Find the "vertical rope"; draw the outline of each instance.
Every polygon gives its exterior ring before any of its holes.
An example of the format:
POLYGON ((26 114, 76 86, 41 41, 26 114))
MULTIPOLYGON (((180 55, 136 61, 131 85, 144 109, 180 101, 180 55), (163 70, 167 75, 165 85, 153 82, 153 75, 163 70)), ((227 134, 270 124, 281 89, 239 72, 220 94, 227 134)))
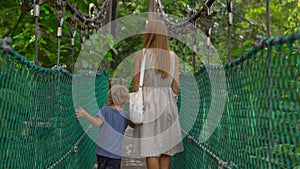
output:
POLYGON ((65 4, 64 6, 65 1, 57 0, 56 4, 57 10, 56 17, 57 15, 57 21, 58 27, 57 31, 58 43, 58 51, 57 66, 61 65, 60 64, 60 49, 61 45, 60 45, 62 33, 62 28, 64 20, 65 10, 65 4))
POLYGON ((266 15, 267 29, 267 37, 270 38, 271 37, 270 26, 270 0, 266 0, 266 15))
POLYGON ((185 73, 186 69, 185 63, 186 61, 186 56, 185 51, 186 53, 185 49, 186 45, 186 39, 187 37, 186 32, 186 28, 185 25, 182 29, 183 43, 182 51, 183 57, 183 65, 184 67, 183 68, 185 73))
MULTIPOLYGON (((60 36, 58 36, 58 53, 57 62, 57 66, 61 65, 60 64, 60 43, 61 39, 60 41, 60 36)), ((60 31, 59 28, 58 31, 60 31)))
POLYGON ((74 62, 74 57, 75 53, 74 44, 74 37, 72 37, 72 43, 71 41, 72 45, 72 73, 74 70, 74 65, 75 67, 74 62))
MULTIPOLYGON (((271 53, 271 48, 268 48, 267 58, 268 72, 267 76, 268 90, 268 112, 269 116, 268 129, 268 137, 269 141, 268 146, 268 160, 269 158, 268 164, 268 168, 271 169, 272 167, 272 154, 271 150, 272 140, 272 128, 271 124, 272 114, 272 106, 271 102, 272 94, 272 83, 271 79, 272 73, 272 67, 271 62, 272 64, 271 53)), ((267 31, 267 37, 269 38, 271 37, 270 28, 270 0, 266 0, 266 13, 267 31)))
POLYGON ((178 52, 178 48, 179 40, 177 39, 175 39, 175 52, 178 52))
POLYGON ((196 71, 196 59, 197 45, 196 46, 197 42, 197 29, 195 23, 193 25, 194 32, 193 35, 193 44, 192 59, 192 63, 194 71, 195 74, 196 71))
MULTIPOLYGON (((81 49, 82 51, 84 48, 84 44, 86 36, 86 24, 84 21, 80 27, 80 35, 81 49)), ((81 58, 80 67, 81 68, 83 68, 83 61, 81 58)))
POLYGON ((227 20, 228 28, 228 54, 227 52, 228 58, 228 62, 231 62, 231 55, 232 53, 231 54, 232 43, 231 45, 232 41, 232 37, 231 39, 232 34, 232 30, 233 18, 232 7, 233 9, 233 4, 232 0, 227 0, 227 10, 228 14, 227 12, 228 16, 227 20))
POLYGON ((84 44, 86 33, 85 26, 85 22, 83 22, 81 26, 80 33, 81 48, 82 51, 84 48, 84 44))
MULTIPOLYGON (((196 47, 197 39, 197 31, 196 20, 193 20, 193 32, 194 30, 193 34, 193 38, 192 36, 193 40, 192 38, 193 44, 192 59, 192 65, 194 70, 194 74, 196 71, 196 65, 195 61, 196 63, 196 57, 195 59, 196 55, 197 45, 196 47)), ((196 6, 195 1, 192 2, 194 7, 196 6)), ((197 14, 196 13, 195 9, 194 11, 193 9, 193 15, 197 14)))
POLYGON ((208 36, 207 39, 207 54, 208 60, 208 64, 210 64, 210 36, 208 36))
POLYGON ((207 37, 207 42, 208 58, 208 64, 210 64, 210 46, 211 42, 210 38, 211 32, 211 25, 212 23, 210 22, 211 8, 210 10, 211 6, 208 5, 209 0, 207 0, 205 3, 206 8, 207 12, 206 10, 207 14, 205 16, 205 33, 207 37))
POLYGON ((39 0, 34 0, 34 8, 35 24, 35 64, 38 64, 39 60, 38 62, 38 31, 39 27, 38 23, 38 19, 40 12, 39 4, 39 0))
POLYGON ((77 19, 75 15, 76 14, 73 14, 70 20, 70 30, 71 40, 72 56, 72 73, 74 70, 74 65, 75 67, 74 63, 75 47, 75 39, 76 33, 77 23, 77 19))

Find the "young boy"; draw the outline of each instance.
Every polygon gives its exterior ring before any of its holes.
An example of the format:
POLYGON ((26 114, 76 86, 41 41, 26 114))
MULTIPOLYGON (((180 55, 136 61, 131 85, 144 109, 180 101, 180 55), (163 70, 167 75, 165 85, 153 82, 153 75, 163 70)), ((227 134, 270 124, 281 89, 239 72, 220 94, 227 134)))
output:
POLYGON ((76 109, 76 118, 84 117, 89 121, 95 126, 100 127, 98 135, 96 142, 97 143, 96 150, 98 169, 120 169, 121 164, 122 152, 122 146, 123 136, 127 127, 130 123, 129 118, 129 114, 123 109, 123 105, 128 101, 129 97, 129 92, 127 88, 121 85, 114 85, 109 91, 108 98, 109 106, 104 106, 97 114, 96 118, 92 116, 87 112, 81 108, 76 109))

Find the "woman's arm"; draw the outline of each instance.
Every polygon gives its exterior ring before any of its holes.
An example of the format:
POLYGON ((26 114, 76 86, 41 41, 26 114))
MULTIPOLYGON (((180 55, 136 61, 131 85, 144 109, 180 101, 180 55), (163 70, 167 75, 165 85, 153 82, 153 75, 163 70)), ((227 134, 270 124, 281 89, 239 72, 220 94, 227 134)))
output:
POLYGON ((135 124, 130 121, 129 126, 132 128, 136 127, 135 126, 135 124))
POLYGON ((175 58, 175 68, 174 75, 172 83, 172 89, 174 93, 178 95, 179 93, 179 85, 180 87, 179 78, 179 64, 178 57, 174 52, 174 55, 173 55, 175 58))
POLYGON ((139 87, 140 73, 141 62, 142 56, 142 51, 141 51, 137 52, 137 53, 135 57, 134 72, 133 85, 133 89, 134 93, 136 90, 137 92, 139 87))
POLYGON ((75 110, 76 114, 76 118, 84 117, 85 118, 93 124, 94 126, 99 127, 103 124, 103 120, 102 119, 98 117, 99 118, 96 118, 90 115, 90 114, 80 107, 79 108, 75 110))

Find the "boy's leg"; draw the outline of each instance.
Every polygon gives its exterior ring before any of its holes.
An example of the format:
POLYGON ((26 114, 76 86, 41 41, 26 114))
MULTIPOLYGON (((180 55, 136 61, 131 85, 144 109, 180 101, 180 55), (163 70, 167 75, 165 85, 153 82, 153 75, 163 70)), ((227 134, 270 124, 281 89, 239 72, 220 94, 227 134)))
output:
POLYGON ((102 156, 97 155, 97 160, 98 168, 96 169, 106 169, 108 161, 106 160, 108 159, 102 156))
POLYGON ((121 159, 116 159, 108 158, 107 163, 108 161, 107 166, 107 168, 105 169, 120 169, 121 167, 121 159))

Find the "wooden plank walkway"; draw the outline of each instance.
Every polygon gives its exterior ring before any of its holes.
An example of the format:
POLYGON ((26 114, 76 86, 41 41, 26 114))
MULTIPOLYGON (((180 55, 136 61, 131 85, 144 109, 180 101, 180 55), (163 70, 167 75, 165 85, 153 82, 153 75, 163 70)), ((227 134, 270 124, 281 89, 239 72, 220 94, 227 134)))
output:
MULTIPOLYGON (((123 153, 125 157, 122 160, 121 169, 147 169, 146 164, 145 158, 129 158, 130 154, 132 151, 132 144, 130 140, 128 139, 124 139, 123 144, 123 153)), ((130 136, 134 135, 133 134, 133 128, 129 127, 126 130, 125 135, 130 136)))

